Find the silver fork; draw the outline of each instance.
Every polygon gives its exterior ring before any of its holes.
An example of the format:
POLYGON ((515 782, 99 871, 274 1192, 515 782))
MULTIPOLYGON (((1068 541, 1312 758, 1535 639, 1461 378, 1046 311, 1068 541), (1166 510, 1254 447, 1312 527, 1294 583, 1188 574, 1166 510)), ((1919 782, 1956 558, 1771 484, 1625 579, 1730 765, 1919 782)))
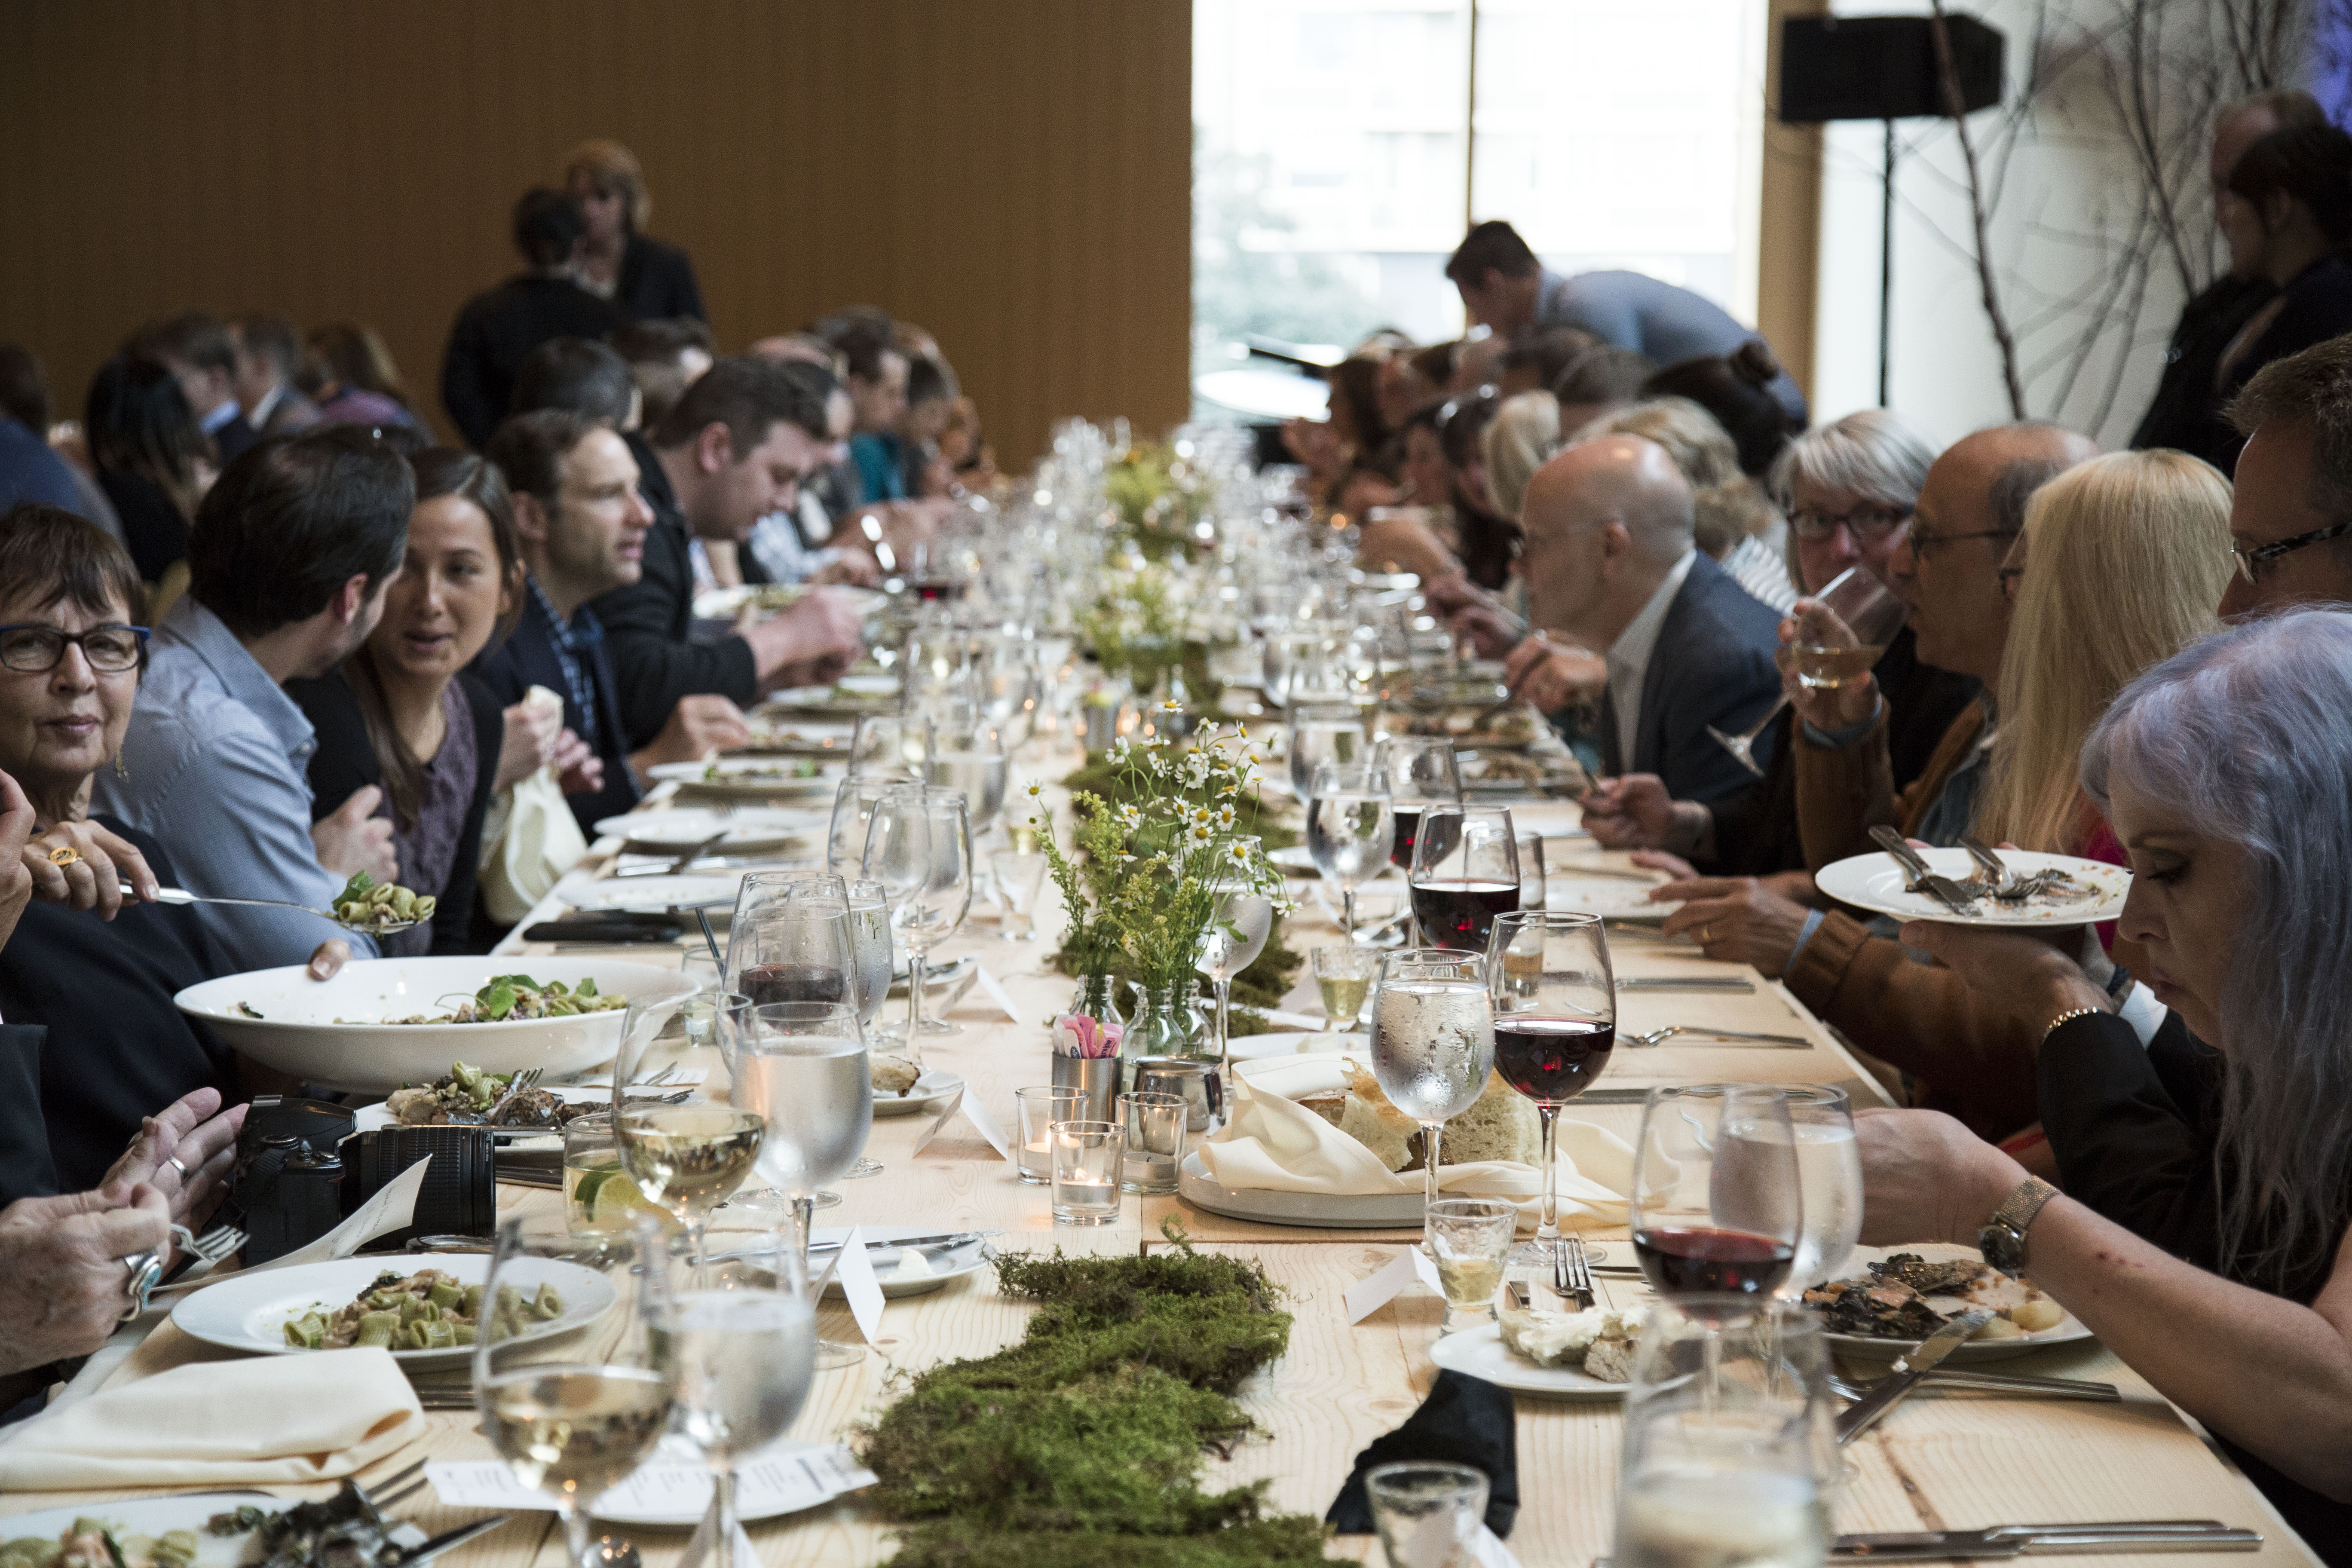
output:
POLYGON ((1555 1254, 1556 1267, 1564 1278, 1563 1295, 1572 1296, 1580 1309, 1591 1310, 1598 1305, 1589 1258, 1580 1237, 1571 1234, 1562 1237, 1560 1246, 1555 1254))
POLYGON ((1784 1048, 1811 1048, 1814 1042, 1802 1037, 1746 1032, 1696 1026, 1668 1026, 1644 1033, 1626 1033, 1619 1035, 1620 1043, 1635 1047, 1657 1047, 1669 1038, 1685 1036, 1711 1039, 1748 1042, 1759 1046, 1784 1048))
POLYGON ((500 1111, 518 1096, 536 1087, 545 1074, 542 1068, 530 1068, 518 1071, 509 1081, 505 1091, 483 1115, 484 1123, 494 1125, 500 1111))
POLYGON ((187 1227, 174 1224, 172 1227, 173 1237, 183 1251, 194 1260, 174 1278, 174 1284, 204 1277, 216 1265, 239 1250, 249 1239, 247 1230, 227 1225, 215 1226, 202 1236, 194 1235, 187 1227))
POLYGON ((1992 896, 2000 902, 2023 902, 2034 890, 2039 879, 2021 876, 2006 864, 1993 849, 1971 836, 1962 835, 1959 840, 1962 847, 1979 867, 1994 878, 1992 896))

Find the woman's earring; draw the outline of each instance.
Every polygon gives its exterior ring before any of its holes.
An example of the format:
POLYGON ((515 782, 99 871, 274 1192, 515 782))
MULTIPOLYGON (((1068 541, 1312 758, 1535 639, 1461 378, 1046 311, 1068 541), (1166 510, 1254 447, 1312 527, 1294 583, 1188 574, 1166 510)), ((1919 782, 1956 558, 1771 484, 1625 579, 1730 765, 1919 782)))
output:
POLYGON ((112 762, 113 770, 119 778, 126 780, 130 777, 129 771, 124 763, 120 749, 112 762))

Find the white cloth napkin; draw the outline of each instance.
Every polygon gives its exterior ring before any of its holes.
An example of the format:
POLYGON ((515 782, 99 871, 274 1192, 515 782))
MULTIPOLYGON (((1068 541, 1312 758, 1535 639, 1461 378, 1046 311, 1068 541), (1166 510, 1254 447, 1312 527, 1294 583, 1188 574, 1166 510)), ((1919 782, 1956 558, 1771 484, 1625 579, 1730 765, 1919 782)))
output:
POLYGON ((381 1348, 354 1349, 184 1365, 89 1397, 21 1425, 0 1446, 0 1491, 240 1483, 307 1483, 343 1477, 424 1436, 427 1425, 414 1391, 391 1354, 381 1348))
MULTIPOLYGON (((1236 1063, 1233 1110, 1227 1123, 1198 1146, 1208 1174, 1224 1187, 1364 1195, 1409 1194, 1422 1186, 1421 1175, 1391 1173, 1364 1146, 1296 1100, 1301 1096, 1347 1088, 1340 1053, 1321 1053, 1236 1063)), ((1558 1185, 1562 1226, 1613 1226, 1625 1224, 1632 1184, 1633 1151, 1622 1140, 1595 1125, 1562 1119, 1556 1128, 1558 1185)), ((1506 1196, 1521 1201, 1524 1217, 1531 1224, 1540 1203, 1540 1172, 1531 1164, 1491 1161, 1443 1165, 1439 1173, 1440 1189, 1461 1195, 1506 1196)))

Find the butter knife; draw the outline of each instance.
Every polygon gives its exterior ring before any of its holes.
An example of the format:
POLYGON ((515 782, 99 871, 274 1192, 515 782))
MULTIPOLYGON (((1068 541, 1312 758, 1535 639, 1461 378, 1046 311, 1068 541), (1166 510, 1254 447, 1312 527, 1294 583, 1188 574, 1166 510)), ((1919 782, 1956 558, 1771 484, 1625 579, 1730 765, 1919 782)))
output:
POLYGON ((2216 1551, 2252 1551, 2259 1548, 2264 1540, 2259 1532, 2207 1520, 1998 1526, 1981 1530, 1849 1534, 1837 1537, 1829 1554, 1832 1561, 1898 1563, 2003 1558, 2027 1553, 2170 1549, 2216 1551))
POLYGON ((478 1521, 429 1539, 394 1560, 388 1568, 413 1568, 502 1526, 509 1521, 511 1515, 500 1513, 478 1521))
POLYGON ((1953 1318, 1894 1364, 1893 1373, 1864 1398, 1836 1418, 1837 1443, 1845 1445, 1877 1423, 1924 1378, 1928 1371, 1996 1315, 1991 1310, 1979 1308, 1953 1318))
POLYGON ((1651 976, 1618 978, 1615 983, 1616 989, 1622 992, 1672 992, 1753 994, 1756 989, 1753 980, 1738 976, 1651 976))
POLYGON ((1953 879, 1937 874, 1895 829, 1883 824, 1871 827, 1869 836, 1910 875, 1914 881, 1956 914, 1972 914, 1976 898, 1953 879))

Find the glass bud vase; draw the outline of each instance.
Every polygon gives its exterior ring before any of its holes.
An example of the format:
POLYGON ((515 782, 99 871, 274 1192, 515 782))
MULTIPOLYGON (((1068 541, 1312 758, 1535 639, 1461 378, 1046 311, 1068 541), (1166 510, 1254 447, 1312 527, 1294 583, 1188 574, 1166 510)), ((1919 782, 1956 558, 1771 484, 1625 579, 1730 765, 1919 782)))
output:
POLYGON ((1207 1043, 1198 1011, 1194 986, 1189 981, 1162 987, 1134 987, 1138 1008, 1123 1037, 1121 1055, 1129 1059, 1155 1056, 1190 1058, 1202 1056, 1207 1043))
POLYGON ((1115 999, 1117 982, 1108 973, 1080 975, 1076 994, 1061 1016, 1084 1015, 1093 1017, 1099 1026, 1115 1026, 1124 1029, 1127 1020, 1115 999))

